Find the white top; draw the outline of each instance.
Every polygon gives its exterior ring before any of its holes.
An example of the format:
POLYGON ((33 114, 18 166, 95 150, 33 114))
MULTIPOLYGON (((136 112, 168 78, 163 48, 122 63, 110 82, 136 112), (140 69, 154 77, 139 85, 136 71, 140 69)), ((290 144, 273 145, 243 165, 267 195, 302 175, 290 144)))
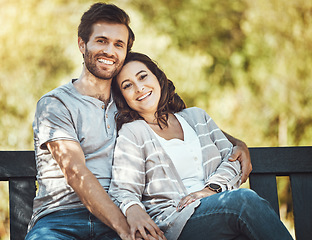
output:
POLYGON ((184 185, 189 193, 190 193, 202 190, 205 186, 204 179, 204 171, 202 159, 202 153, 200 144, 199 139, 192 127, 188 124, 182 116, 175 114, 175 115, 182 127, 184 135, 184 141, 177 139, 166 140, 155 133, 162 146, 172 161, 184 185))

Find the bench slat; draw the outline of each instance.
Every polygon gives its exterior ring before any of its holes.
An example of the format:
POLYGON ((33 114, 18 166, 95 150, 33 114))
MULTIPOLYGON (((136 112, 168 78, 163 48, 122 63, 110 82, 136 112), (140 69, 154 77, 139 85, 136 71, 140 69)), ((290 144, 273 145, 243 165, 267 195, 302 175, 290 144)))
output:
POLYGON ((32 177, 36 175, 36 173, 35 156, 34 151, 0 151, 0 180, 8 180, 9 177, 32 177))
POLYGON ((293 200, 294 216, 294 220, 296 232, 296 240, 302 240, 311 239, 312 233, 312 173, 310 174, 291 174, 290 176, 292 195, 293 200))
POLYGON ((267 148, 250 148, 250 153, 253 166, 253 173, 273 173, 277 175, 288 175, 291 173, 312 173, 312 147, 269 147, 267 148))

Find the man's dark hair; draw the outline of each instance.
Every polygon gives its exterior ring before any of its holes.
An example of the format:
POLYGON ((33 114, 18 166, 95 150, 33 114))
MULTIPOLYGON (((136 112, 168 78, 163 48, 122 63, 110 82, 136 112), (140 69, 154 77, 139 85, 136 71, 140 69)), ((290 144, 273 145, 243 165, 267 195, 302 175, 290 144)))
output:
POLYGON ((103 22, 111 23, 124 24, 128 29, 129 34, 127 46, 127 51, 130 51, 133 44, 135 38, 134 34, 129 25, 130 23, 130 19, 126 12, 113 4, 99 3, 95 3, 82 15, 80 24, 78 28, 78 36, 86 43, 88 42, 93 30, 92 28, 94 24, 100 21, 105 21, 103 22))

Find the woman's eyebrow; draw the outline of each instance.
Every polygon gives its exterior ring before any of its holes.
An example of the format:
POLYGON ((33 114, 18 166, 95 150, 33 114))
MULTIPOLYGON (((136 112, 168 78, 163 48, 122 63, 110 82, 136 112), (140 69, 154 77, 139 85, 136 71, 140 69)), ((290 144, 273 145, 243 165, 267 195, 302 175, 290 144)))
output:
POLYGON ((126 79, 122 81, 120 85, 121 86, 126 82, 130 80, 128 79, 126 79))
POLYGON ((135 76, 137 77, 140 73, 145 72, 147 71, 144 70, 142 70, 138 72, 135 76))

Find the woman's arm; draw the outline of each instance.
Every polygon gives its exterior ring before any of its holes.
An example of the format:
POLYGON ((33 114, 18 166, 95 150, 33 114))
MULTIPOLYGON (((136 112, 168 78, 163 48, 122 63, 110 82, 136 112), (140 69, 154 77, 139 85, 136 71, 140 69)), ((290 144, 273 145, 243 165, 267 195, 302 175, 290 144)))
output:
POLYGON ((251 171, 252 171, 252 166, 249 151, 247 145, 242 141, 238 139, 237 139, 223 131, 222 131, 227 138, 234 146, 232 155, 229 158, 230 161, 236 161, 236 160, 240 161, 242 170, 242 175, 241 179, 242 183, 246 182, 251 171))
POLYGON ((115 148, 111 184, 109 189, 109 193, 116 204, 121 208, 122 212, 126 215, 128 224, 129 224, 132 237, 139 232, 144 239, 148 240, 152 237, 156 239, 166 239, 163 233, 146 212, 145 212, 143 204, 141 202, 142 196, 144 192, 146 183, 146 177, 144 151, 144 147, 137 143, 137 138, 128 129, 123 127, 119 132, 115 148))
POLYGON ((204 165, 207 176, 205 180, 205 185, 207 186, 210 184, 218 184, 223 190, 235 188, 239 187, 241 180, 241 165, 239 161, 230 161, 228 160, 232 153, 233 149, 233 145, 226 137, 221 130, 209 115, 205 111, 205 122, 204 126, 202 125, 200 136, 205 136, 200 140, 205 143, 207 147, 204 147, 202 151, 204 155, 208 154, 209 158, 205 160, 204 165))

